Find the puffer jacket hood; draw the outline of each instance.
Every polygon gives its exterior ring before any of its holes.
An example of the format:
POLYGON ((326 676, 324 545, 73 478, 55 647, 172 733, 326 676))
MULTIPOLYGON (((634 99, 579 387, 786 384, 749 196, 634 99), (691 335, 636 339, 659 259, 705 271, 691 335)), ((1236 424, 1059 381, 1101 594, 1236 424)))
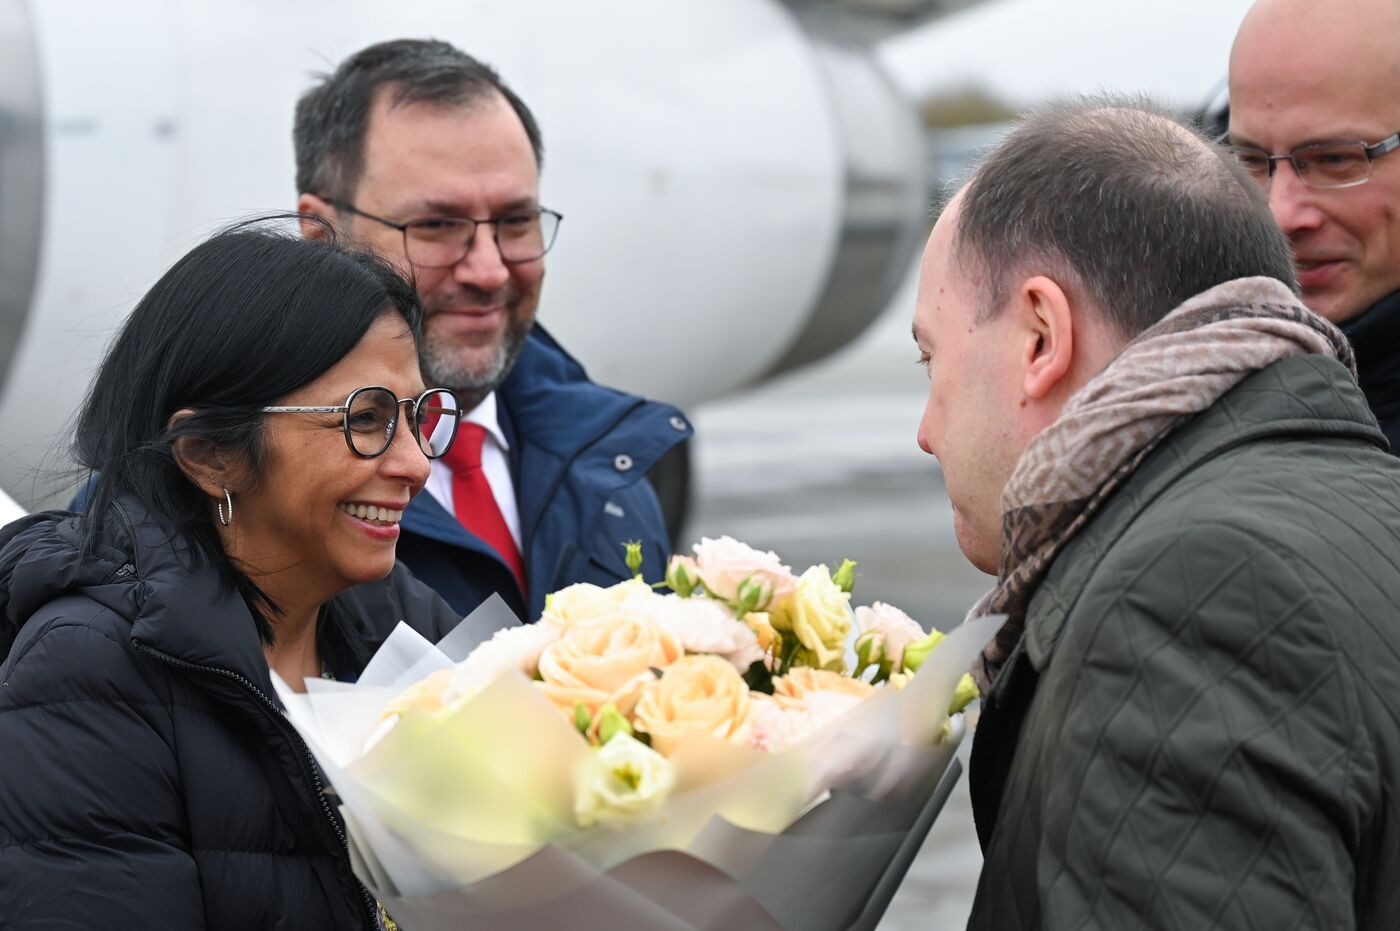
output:
POLYGON ((46 511, 27 516, 0 528, 0 657, 6 654, 25 622, 47 603, 64 595, 81 592, 125 617, 134 618, 136 609, 133 587, 128 584, 115 584, 131 573, 129 555, 110 543, 101 543, 86 558, 81 551, 80 515, 66 511, 46 511))
MULTIPOLYGON (((66 595, 82 595, 131 624, 127 636, 134 643, 183 662, 229 670, 243 676, 269 695, 275 693, 250 609, 211 566, 196 570, 197 561, 182 539, 152 517, 139 500, 120 494, 111 506, 90 554, 83 552, 81 518, 65 511, 36 515, 10 539, 0 545, 0 599, 4 599, 7 631, 0 645, 7 647, 18 636, 21 624, 39 608, 66 595)), ((337 625, 318 625, 318 641, 323 630, 337 625)))

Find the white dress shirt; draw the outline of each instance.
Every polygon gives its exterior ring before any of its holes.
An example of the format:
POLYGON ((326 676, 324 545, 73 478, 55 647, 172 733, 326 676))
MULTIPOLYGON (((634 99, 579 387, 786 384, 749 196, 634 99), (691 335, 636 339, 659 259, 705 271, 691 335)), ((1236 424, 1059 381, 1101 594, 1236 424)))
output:
MULTIPOLYGON (((485 430, 482 453, 482 468, 499 510, 519 550, 523 552, 519 513, 509 466, 509 445, 499 423, 496 396, 492 391, 476 407, 462 417, 462 421, 480 424, 485 430)), ((431 471, 425 488, 451 515, 456 513, 453 497, 452 471, 443 458, 430 461, 431 471)))

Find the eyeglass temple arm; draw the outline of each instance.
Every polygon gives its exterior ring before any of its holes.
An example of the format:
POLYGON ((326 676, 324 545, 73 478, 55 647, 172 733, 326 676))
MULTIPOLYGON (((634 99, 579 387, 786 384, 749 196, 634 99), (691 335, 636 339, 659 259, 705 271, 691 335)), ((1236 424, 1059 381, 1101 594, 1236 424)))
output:
POLYGON ((349 410, 347 406, 270 406, 261 408, 261 412, 266 413, 343 413, 349 410))
POLYGON ((1400 148, 1400 131, 1386 138, 1381 140, 1373 145, 1369 145, 1365 147, 1368 157, 1373 160, 1378 157, 1382 156, 1400 148))

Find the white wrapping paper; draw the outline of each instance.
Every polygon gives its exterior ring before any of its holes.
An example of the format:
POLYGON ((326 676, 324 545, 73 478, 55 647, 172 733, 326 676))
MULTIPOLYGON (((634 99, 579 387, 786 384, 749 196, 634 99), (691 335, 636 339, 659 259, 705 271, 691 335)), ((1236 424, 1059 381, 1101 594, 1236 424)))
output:
POLYGON ((790 750, 769 754, 702 737, 689 740, 673 755, 679 784, 656 818, 619 831, 602 825, 580 830, 573 821, 573 774, 592 749, 546 697, 518 673, 504 676, 443 720, 409 712, 372 750, 363 751, 389 700, 414 681, 462 659, 495 630, 518 622, 498 599, 492 599, 436 647, 401 624, 354 684, 309 680, 304 695, 279 687, 287 712, 338 793, 356 872, 406 931, 470 928, 809 928, 849 928, 903 848, 903 869, 932 820, 929 812, 963 732, 961 714, 945 729, 946 711, 958 680, 1001 624, 1001 618, 977 618, 950 632, 903 690, 883 689, 790 750))

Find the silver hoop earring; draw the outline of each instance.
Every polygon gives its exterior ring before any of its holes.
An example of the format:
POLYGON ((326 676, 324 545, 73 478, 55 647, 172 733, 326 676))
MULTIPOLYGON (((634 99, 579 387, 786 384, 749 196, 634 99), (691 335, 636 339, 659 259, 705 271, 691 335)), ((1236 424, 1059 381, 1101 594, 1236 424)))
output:
POLYGON ((233 519, 233 506, 230 493, 226 486, 223 490, 228 507, 226 515, 223 502, 216 504, 219 520, 222 526, 229 527, 233 519))

